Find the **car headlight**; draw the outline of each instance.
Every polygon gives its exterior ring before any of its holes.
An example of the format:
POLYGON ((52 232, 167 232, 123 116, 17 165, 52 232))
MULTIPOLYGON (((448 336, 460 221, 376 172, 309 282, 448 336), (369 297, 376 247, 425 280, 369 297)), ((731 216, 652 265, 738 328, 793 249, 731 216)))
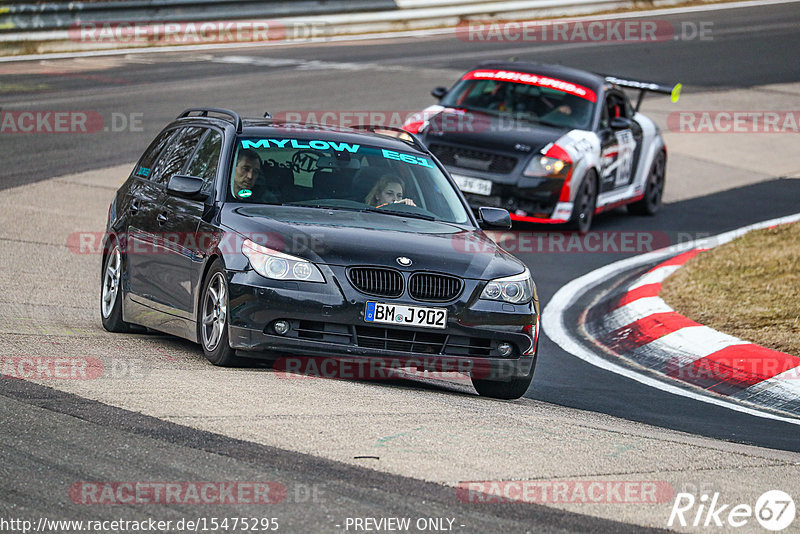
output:
POLYGON ((283 253, 257 244, 247 238, 242 245, 241 251, 248 259, 252 267, 258 274, 267 278, 279 280, 294 280, 314 282, 324 282, 324 278, 316 265, 306 260, 283 253))
POLYGON ((493 300, 507 302, 515 304, 523 304, 529 302, 533 297, 535 293, 535 287, 529 270, 525 268, 524 272, 513 276, 491 280, 485 287, 482 292, 480 298, 486 300, 493 300))
POLYGON ((559 146, 554 144, 549 147, 543 154, 535 154, 522 174, 526 176, 568 179, 572 165, 572 160, 567 152, 559 146))

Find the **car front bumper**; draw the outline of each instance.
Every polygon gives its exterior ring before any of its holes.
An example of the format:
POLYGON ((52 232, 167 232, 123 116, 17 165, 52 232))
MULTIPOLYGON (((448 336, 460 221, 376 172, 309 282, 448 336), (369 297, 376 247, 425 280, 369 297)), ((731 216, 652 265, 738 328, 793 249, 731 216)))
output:
POLYGON ((481 173, 475 170, 446 166, 451 175, 492 181, 491 194, 483 195, 462 191, 469 205, 474 209, 485 206, 502 208, 508 210, 513 220, 541 223, 566 223, 571 215, 572 203, 560 201, 564 180, 559 179, 526 177, 519 175, 495 175, 488 173, 481 173))
POLYGON ((474 377, 492 380, 505 380, 528 375, 534 362, 534 340, 538 318, 535 302, 519 305, 476 299, 483 282, 466 280, 464 291, 456 301, 448 303, 419 302, 409 298, 387 299, 364 296, 349 285, 343 267, 320 265, 327 283, 291 282, 268 280, 251 271, 229 272, 229 338, 231 347, 251 357, 268 350, 264 356, 273 359, 286 355, 331 358, 367 358, 382 359, 392 365, 467 372, 474 377), (448 312, 447 328, 400 328, 391 324, 373 323, 363 320, 367 301, 447 308, 448 312), (289 322, 290 330, 281 336, 273 328, 277 320, 289 322), (513 352, 503 357, 497 348, 503 343, 511 344, 513 352))

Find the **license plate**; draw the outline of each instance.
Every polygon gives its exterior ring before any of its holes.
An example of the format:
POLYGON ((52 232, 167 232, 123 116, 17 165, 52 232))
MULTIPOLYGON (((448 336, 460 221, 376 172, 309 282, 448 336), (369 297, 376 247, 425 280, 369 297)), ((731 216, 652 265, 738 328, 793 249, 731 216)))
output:
POLYGON ((492 185, 492 181, 459 175, 452 175, 454 180, 463 192, 487 196, 491 194, 492 185))
POLYGON ((447 310, 444 308, 437 308, 401 305, 375 302, 366 303, 365 318, 366 322, 393 324, 399 326, 410 326, 445 329, 447 320, 447 310))

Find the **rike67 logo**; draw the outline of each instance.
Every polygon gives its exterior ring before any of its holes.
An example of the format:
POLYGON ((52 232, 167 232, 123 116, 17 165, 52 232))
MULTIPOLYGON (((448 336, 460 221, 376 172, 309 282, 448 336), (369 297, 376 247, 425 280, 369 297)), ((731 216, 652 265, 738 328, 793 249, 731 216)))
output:
POLYGON ((754 506, 744 503, 735 505, 723 502, 718 491, 711 496, 704 493, 698 498, 694 494, 681 492, 677 494, 667 523, 667 527, 723 527, 727 530, 731 528, 738 528, 748 525, 752 526, 753 518, 765 529, 776 532, 781 531, 793 524, 796 514, 795 503, 790 495, 780 490, 770 490, 758 497, 754 506))

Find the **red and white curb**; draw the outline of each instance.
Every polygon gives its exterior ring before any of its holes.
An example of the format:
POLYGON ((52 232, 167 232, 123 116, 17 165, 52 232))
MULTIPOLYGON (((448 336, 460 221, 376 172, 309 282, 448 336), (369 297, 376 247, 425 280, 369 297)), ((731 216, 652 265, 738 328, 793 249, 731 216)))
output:
POLYGON ((750 231, 800 220, 800 213, 766 221, 721 234, 619 261, 587 274, 563 286, 550 301, 542 314, 542 327, 546 334, 563 349, 592 364, 665 391, 755 415, 800 424, 800 420, 789 415, 800 414, 800 358, 762 347, 716 331, 684 317, 674 311, 658 296, 663 281, 689 259, 702 251, 728 242, 750 231), (585 294, 615 276, 659 260, 663 261, 627 285, 621 293, 616 290, 610 300, 582 315, 584 329, 601 349, 599 353, 588 348, 567 328, 564 312, 585 294), (678 384, 666 378, 683 382, 678 384))
POLYGON ((680 254, 658 265, 630 284, 621 296, 616 296, 602 309, 610 311, 584 323, 584 329, 599 345, 610 353, 680 381, 726 396, 784 412, 800 415, 800 358, 760 346, 717 331, 700 324, 677 313, 658 296, 663 281, 687 261, 703 250, 698 248, 680 254))

